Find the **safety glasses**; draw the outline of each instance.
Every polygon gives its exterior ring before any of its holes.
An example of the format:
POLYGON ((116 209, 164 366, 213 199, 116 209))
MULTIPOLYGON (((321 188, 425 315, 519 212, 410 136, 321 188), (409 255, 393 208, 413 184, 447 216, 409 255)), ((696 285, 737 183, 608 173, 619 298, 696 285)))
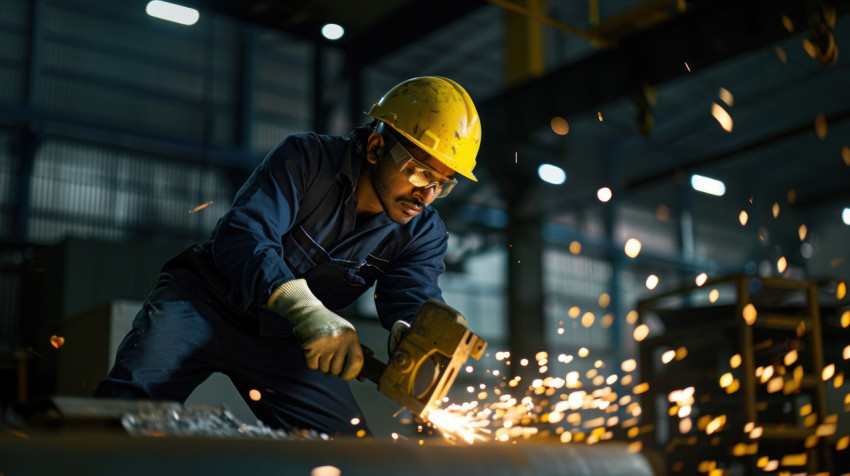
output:
POLYGON ((417 160, 390 134, 385 134, 385 139, 391 155, 395 163, 401 172, 415 187, 427 189, 428 188, 435 187, 436 198, 442 198, 448 195, 458 183, 456 179, 447 177, 434 169, 417 160))

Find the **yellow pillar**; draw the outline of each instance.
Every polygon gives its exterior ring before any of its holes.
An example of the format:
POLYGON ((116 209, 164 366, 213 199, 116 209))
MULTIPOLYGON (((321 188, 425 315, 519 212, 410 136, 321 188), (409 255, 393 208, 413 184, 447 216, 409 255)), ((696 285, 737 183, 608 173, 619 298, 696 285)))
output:
POLYGON ((531 18, 534 16, 546 16, 546 0, 514 0, 513 2, 528 12, 527 15, 505 9, 505 63, 507 84, 511 85, 533 77, 541 76, 545 71, 543 52, 542 24, 538 21, 531 18))

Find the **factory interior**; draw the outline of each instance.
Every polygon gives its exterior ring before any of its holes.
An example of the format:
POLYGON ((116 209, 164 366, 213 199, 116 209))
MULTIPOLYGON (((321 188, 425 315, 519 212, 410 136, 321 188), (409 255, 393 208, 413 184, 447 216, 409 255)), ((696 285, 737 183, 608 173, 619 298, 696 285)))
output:
MULTIPOLYGON (((318 476, 394 474, 425 475, 841 475, 850 468, 850 320, 850 54, 850 0, 185 0, 175 5, 147 0, 0 0, 0 410, 0 476, 39 474, 223 474, 261 472, 318 476), (439 284, 445 303, 462 315, 484 351, 427 356, 450 385, 423 416, 368 379, 350 381, 366 426, 351 436, 276 430, 260 422, 227 377, 216 372, 183 402, 112 400, 91 397, 166 262, 189 247, 206 240, 254 169, 285 137, 306 131, 342 137, 371 120, 365 113, 397 83, 421 76, 447 77, 463 86, 475 103, 482 130, 474 181, 461 177, 452 193, 433 202, 450 235, 439 284)), ((368 292, 340 312, 379 361, 392 363, 372 293, 368 292)))

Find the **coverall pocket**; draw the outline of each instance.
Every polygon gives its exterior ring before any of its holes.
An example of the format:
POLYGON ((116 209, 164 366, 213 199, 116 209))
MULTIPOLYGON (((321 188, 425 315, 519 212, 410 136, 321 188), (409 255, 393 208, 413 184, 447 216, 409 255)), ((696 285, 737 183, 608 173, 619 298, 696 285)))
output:
POLYGON ((361 286, 371 287, 377 278, 384 274, 384 269, 389 263, 389 261, 370 254, 362 264, 357 269, 353 271, 347 282, 353 286, 361 286))
MULTIPOLYGON (((289 267, 297 277, 302 277, 317 266, 316 260, 312 258, 307 250, 299 241, 304 242, 304 238, 300 240, 295 237, 295 231, 286 236, 284 243, 284 259, 289 267)), ((308 242, 304 244, 309 246, 313 243, 303 231, 299 229, 297 234, 304 234, 308 242)))

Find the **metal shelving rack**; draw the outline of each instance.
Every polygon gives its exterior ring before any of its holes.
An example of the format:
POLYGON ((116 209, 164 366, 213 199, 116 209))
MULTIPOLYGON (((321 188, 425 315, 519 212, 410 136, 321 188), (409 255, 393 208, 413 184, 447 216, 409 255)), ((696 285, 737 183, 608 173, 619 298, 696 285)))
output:
POLYGON ((639 322, 652 324, 657 328, 640 345, 641 381, 649 383, 649 389, 643 396, 643 420, 654 425, 650 444, 667 444, 665 450, 668 455, 677 451, 677 442, 686 454, 690 446, 692 461, 727 457, 727 464, 741 466, 744 471, 755 472, 760 451, 751 451, 736 460, 727 448, 735 444, 758 444, 757 448, 784 448, 805 454, 805 469, 811 473, 829 464, 829 453, 823 449, 822 427, 828 423, 826 389, 821 374, 824 365, 822 333, 817 281, 807 282, 781 278, 751 276, 739 274, 708 281, 701 286, 690 286, 657 295, 638 302, 639 322), (693 425, 693 431, 673 438, 672 416, 659 415, 658 398, 676 388, 689 385, 696 385, 698 397, 695 407, 721 408, 728 419, 723 431, 710 436, 693 425), (756 372, 758 363, 766 361, 782 362, 782 352, 797 348, 803 349, 794 367, 803 371, 790 372, 782 363, 774 366, 784 382, 783 390, 768 393, 761 388, 756 372), (688 357, 670 366, 659 367, 656 356, 659 349, 672 348, 680 345, 687 345, 696 348, 697 358, 688 357), (738 375, 739 387, 735 392, 724 391, 719 384, 719 377, 724 371, 724 364, 733 353, 740 354, 740 366, 729 370, 738 375), (703 306, 698 294, 723 287, 727 289, 727 304, 703 306), (801 399, 811 405, 809 417, 801 420, 796 407, 801 399), (748 322, 744 317, 748 304, 754 304, 757 315, 748 322), (760 428, 761 436, 750 438, 744 429, 760 428), (778 415, 787 419, 789 412, 795 421, 776 421, 778 415), (665 315, 666 322, 653 321, 652 316, 665 315), (722 355, 723 350, 730 350, 729 356, 722 355))

